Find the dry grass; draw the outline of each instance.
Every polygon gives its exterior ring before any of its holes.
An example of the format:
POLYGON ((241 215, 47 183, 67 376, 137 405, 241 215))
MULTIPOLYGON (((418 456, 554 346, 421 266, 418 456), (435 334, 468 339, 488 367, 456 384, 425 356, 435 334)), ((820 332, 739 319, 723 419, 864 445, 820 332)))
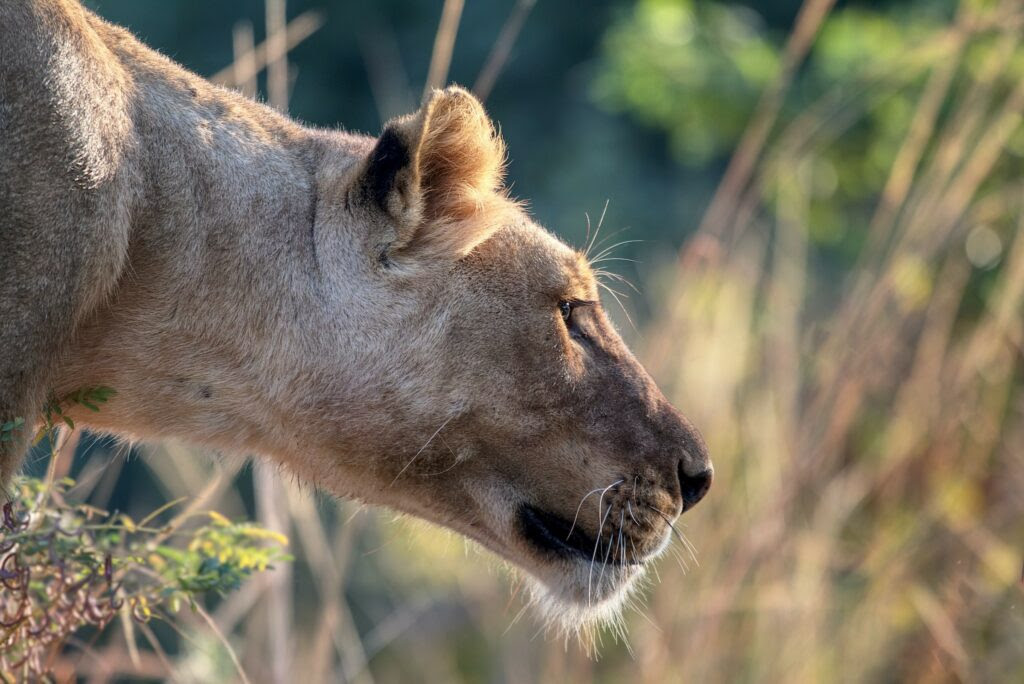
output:
MULTIPOLYGON (((866 679, 998 681, 1024 676, 1024 595, 1020 581, 1024 533, 1024 403, 1020 380, 1024 244, 1021 184, 981 191, 1021 118, 1021 87, 1002 95, 989 83, 1007 64, 991 63, 960 101, 946 98, 962 49, 986 23, 965 18, 949 30, 948 59, 935 61, 872 221, 866 250, 835 295, 819 295, 829 285, 808 269, 809 206, 813 190, 812 161, 841 134, 833 118, 807 116, 783 123, 770 143, 742 153, 757 159, 747 180, 733 187, 720 205, 735 208, 710 218, 684 252, 658 299, 666 303, 650 337, 645 360, 708 437, 717 466, 716 490, 688 532, 703 553, 701 571, 683 581, 684 602, 653 621, 674 626, 674 640, 637 638, 641 659, 667 663, 650 678, 658 681, 671 672, 688 679, 744 677, 779 681, 866 679), (969 316, 963 300, 973 272, 964 239, 980 225, 1012 221, 1011 238, 979 315, 969 316)), ((845 102, 841 126, 852 126, 862 114, 855 102, 845 102)), ((1012 22, 1003 37, 1020 38, 1012 22)))

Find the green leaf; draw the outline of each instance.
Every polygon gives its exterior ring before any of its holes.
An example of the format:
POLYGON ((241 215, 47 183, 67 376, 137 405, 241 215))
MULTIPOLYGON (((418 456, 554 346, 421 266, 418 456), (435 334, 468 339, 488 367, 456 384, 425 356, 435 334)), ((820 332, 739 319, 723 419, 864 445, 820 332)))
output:
POLYGON ((165 546, 160 546, 155 549, 155 553, 170 561, 178 563, 184 563, 187 558, 187 554, 180 550, 165 546))
POLYGON ((24 419, 20 417, 17 417, 12 420, 6 422, 0 425, 0 442, 7 441, 13 441, 13 436, 11 433, 23 427, 25 423, 24 419))

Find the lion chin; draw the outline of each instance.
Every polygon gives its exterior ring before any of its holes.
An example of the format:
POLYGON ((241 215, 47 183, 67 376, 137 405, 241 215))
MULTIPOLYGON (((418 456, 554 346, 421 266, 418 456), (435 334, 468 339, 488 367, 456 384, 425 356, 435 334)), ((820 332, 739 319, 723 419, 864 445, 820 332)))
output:
POLYGON ((646 565, 614 566, 596 562, 576 564, 556 577, 546 573, 542 580, 533 574, 526 574, 525 584, 529 597, 523 610, 530 610, 542 623, 547 634, 568 639, 575 638, 590 652, 595 652, 602 632, 607 629, 616 640, 626 638, 626 623, 624 617, 626 608, 640 609, 634 599, 643 586, 646 575, 646 565))
POLYGON ((627 607, 638 608, 634 602, 637 592, 644 584, 647 566, 610 566, 597 563, 579 564, 559 581, 549 582, 530 577, 527 584, 530 594, 528 605, 544 625, 546 632, 566 639, 575 638, 588 652, 596 653, 602 632, 607 629, 616 640, 625 640, 626 632, 624 612, 627 607))

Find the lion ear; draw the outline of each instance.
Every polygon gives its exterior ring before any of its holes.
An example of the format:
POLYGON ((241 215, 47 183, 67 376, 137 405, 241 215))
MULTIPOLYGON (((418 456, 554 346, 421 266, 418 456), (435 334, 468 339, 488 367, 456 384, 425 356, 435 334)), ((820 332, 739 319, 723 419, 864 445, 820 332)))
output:
POLYGON ((504 145, 478 99, 458 86, 442 90, 435 90, 418 112, 388 122, 365 163, 361 178, 366 199, 392 219, 397 231, 387 250, 392 253, 447 252, 461 257, 491 234, 496 225, 495 208, 508 204, 500 192, 505 154, 504 145))

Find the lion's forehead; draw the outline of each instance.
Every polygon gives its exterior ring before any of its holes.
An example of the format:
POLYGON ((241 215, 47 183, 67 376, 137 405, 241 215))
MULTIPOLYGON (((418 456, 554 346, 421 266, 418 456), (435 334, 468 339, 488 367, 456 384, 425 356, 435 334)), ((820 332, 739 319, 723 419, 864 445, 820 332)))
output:
POLYGON ((498 232, 490 241, 487 260, 492 266, 504 271, 506 278, 514 278, 536 293, 552 297, 580 299, 597 299, 597 286, 594 274, 589 263, 582 253, 571 248, 547 230, 531 221, 525 219, 498 232))

